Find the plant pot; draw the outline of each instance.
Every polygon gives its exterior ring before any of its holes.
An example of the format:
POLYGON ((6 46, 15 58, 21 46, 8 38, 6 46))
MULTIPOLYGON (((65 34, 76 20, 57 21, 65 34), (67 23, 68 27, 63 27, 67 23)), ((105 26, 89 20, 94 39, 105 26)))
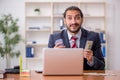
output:
POLYGON ((40 12, 34 12, 35 17, 36 16, 39 16, 40 14, 40 12))

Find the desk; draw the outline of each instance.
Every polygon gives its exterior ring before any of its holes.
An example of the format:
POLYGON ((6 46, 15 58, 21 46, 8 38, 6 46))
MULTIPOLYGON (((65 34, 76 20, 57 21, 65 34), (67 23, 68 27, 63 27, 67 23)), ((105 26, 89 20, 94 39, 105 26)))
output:
POLYGON ((96 75, 98 76, 93 75, 89 75, 75 76, 43 76, 42 73, 36 73, 35 71, 31 71, 31 76, 29 77, 20 77, 19 74, 7 74, 6 77, 7 78, 1 79, 0 80, 119 80, 120 78, 120 71, 111 71, 107 70, 105 71, 84 71, 84 73, 95 73, 93 72, 101 73, 110 74, 114 74, 114 75, 100 76, 96 75))

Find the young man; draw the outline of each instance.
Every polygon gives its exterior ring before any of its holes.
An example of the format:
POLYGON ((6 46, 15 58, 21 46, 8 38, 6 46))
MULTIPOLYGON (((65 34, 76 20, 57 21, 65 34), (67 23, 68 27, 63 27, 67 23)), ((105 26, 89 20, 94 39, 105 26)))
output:
POLYGON ((93 43, 91 49, 84 49, 84 70, 104 70, 105 64, 104 59, 102 55, 101 46, 100 37, 99 39, 99 34, 94 32, 85 30, 81 25, 82 25, 83 21, 83 14, 81 10, 77 7, 76 6, 73 6, 69 7, 65 10, 64 15, 64 23, 67 29, 60 31, 62 32, 55 33, 50 35, 48 46, 50 48, 74 48, 72 47, 77 48, 85 48, 85 45, 87 41, 92 41, 93 43), (74 39, 77 41, 75 43, 71 43, 74 41, 70 38, 73 36, 78 38, 74 39))

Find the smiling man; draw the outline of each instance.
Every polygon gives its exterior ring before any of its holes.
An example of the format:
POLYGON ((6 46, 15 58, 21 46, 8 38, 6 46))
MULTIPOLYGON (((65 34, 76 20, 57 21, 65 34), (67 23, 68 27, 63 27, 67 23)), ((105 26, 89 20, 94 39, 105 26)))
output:
POLYGON ((65 11, 63 15, 64 17, 64 22, 66 28, 68 28, 61 31, 62 32, 55 33, 50 35, 48 46, 50 48, 83 48, 84 50, 84 70, 104 70, 105 64, 101 49, 101 44, 100 40, 99 35, 98 33, 86 30, 82 27, 83 19, 83 15, 82 11, 77 7, 75 6, 71 6, 69 7, 65 10, 65 11), (85 49, 85 45, 87 41, 92 41, 92 44, 91 49, 85 49))

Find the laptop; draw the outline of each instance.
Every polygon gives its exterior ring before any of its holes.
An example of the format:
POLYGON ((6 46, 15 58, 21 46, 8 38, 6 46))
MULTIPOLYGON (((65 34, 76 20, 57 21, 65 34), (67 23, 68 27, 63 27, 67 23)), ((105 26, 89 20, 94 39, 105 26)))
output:
POLYGON ((81 48, 44 48, 43 51, 43 75, 82 75, 83 73, 83 49, 81 48))

